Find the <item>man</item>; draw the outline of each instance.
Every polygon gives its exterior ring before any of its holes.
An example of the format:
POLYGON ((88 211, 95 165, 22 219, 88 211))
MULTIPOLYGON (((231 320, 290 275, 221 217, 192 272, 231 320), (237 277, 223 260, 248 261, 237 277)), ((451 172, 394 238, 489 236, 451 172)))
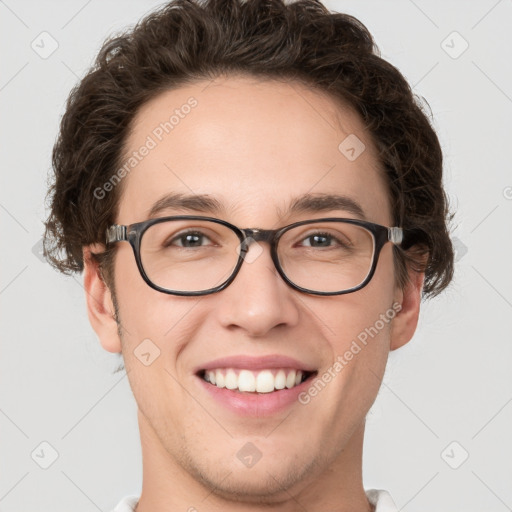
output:
POLYGON ((49 260, 63 272, 83 270, 89 318, 105 350, 121 354, 137 404, 143 459, 142 496, 126 496, 115 511, 159 512, 172 510, 205 511, 393 511, 397 509, 387 491, 363 489, 362 456, 365 417, 379 390, 389 351, 405 345, 415 333, 422 296, 436 295, 449 284, 453 270, 453 253, 446 224, 448 215, 442 183, 442 153, 435 133, 398 70, 380 58, 367 29, 353 17, 331 13, 316 0, 285 4, 280 0, 211 0, 204 3, 183 0, 170 3, 140 22, 133 30, 105 43, 92 70, 71 94, 53 157, 55 177, 45 242, 49 260))

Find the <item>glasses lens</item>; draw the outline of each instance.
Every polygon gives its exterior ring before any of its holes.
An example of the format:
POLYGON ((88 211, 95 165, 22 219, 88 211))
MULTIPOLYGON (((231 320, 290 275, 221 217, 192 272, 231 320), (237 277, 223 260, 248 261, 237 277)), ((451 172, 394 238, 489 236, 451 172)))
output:
POLYGON ((348 290, 362 284, 368 275, 372 265, 375 247, 374 238, 371 232, 360 226, 343 222, 327 222, 323 222, 307 224, 289 229, 281 237, 278 246, 278 257, 282 268, 288 279, 298 286, 312 291, 327 292, 338 292, 348 290))
POLYGON ((240 241, 236 233, 226 226, 210 221, 186 219, 188 220, 174 220, 157 223, 149 227, 142 236, 140 253, 142 265, 149 280, 159 287, 172 291, 188 292, 203 291, 219 286, 230 277, 238 261, 240 241))

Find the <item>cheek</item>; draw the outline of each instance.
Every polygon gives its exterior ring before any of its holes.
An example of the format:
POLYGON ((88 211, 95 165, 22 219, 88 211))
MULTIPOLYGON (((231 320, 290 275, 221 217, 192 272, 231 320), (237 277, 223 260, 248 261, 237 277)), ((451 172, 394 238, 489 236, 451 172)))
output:
POLYGON ((329 357, 330 365, 323 369, 324 379, 335 381, 336 396, 343 396, 354 404, 363 404, 373 401, 384 372, 390 348, 390 337, 393 321, 397 314, 396 303, 394 307, 394 277, 391 256, 383 250, 380 261, 373 278, 367 286, 357 292, 333 298, 322 303, 321 307, 314 307, 323 326, 323 332, 329 344, 330 353, 329 357))
POLYGON ((162 294, 143 283, 148 291, 125 282, 118 291, 119 312, 122 325, 122 352, 125 366, 132 392, 141 412, 153 423, 162 425, 162 432, 173 432, 178 429, 181 421, 177 414, 165 414, 164 411, 176 410, 185 411, 189 405, 189 397, 183 390, 190 382, 193 376, 182 371, 176 364, 182 351, 189 341, 195 338, 201 322, 194 307, 198 298, 183 298, 162 294))
POLYGON ((349 295, 335 304, 322 305, 322 318, 329 318, 325 322, 326 328, 325 332, 332 353, 330 358, 333 362, 341 361, 344 373, 352 373, 355 369, 364 366, 374 368, 379 374, 385 363, 389 349, 391 324, 395 314, 389 294, 382 294, 378 296, 370 291, 363 293, 364 289, 349 295))
POLYGON ((123 244, 122 250, 119 251, 116 258, 115 271, 116 292, 119 308, 120 319, 124 328, 123 333, 125 342, 135 343, 137 340, 141 341, 145 338, 152 338, 159 339, 169 329, 168 325, 171 321, 170 315, 174 308, 168 308, 162 316, 162 307, 171 297, 152 289, 143 279, 139 272, 131 247, 127 244, 123 244))
POLYGON ((378 337, 382 340, 389 338, 390 325, 396 313, 393 307, 395 293, 393 264, 392 259, 391 246, 388 244, 382 249, 376 270, 370 282, 362 289, 346 295, 336 296, 322 304, 321 315, 327 325, 326 332, 333 345, 339 350, 346 350, 353 340, 357 340, 364 344, 365 340, 378 337))
POLYGON ((135 350, 138 345, 146 339, 152 340, 166 357, 168 362, 172 361, 170 352, 177 353, 181 351, 184 341, 193 339, 195 332, 201 325, 201 315, 199 315, 201 297, 185 297, 162 293, 150 287, 143 279, 138 270, 131 248, 127 244, 123 251, 118 254, 115 267, 116 293, 121 323, 122 340, 125 348, 131 351, 135 350))
POLYGON ((116 264, 116 293, 118 305, 123 356, 126 369, 135 385, 140 384, 141 391, 148 387, 155 389, 159 387, 167 388, 169 381, 175 373, 175 362, 186 341, 193 338, 200 323, 196 317, 198 297, 182 297, 164 294, 151 288, 141 277, 132 254, 126 251, 120 254, 116 264))
POLYGON ((300 403, 304 405, 308 415, 317 418, 316 427, 319 435, 328 430, 331 434, 330 443, 334 446, 343 445, 362 422, 374 401, 379 389, 389 353, 391 317, 393 312, 389 312, 390 304, 386 294, 364 293, 360 289, 360 293, 348 294, 343 298, 322 304, 322 308, 315 309, 322 320, 329 324, 325 331, 326 342, 323 347, 328 346, 329 356, 324 358, 326 365, 320 369, 316 378, 299 398, 300 403))

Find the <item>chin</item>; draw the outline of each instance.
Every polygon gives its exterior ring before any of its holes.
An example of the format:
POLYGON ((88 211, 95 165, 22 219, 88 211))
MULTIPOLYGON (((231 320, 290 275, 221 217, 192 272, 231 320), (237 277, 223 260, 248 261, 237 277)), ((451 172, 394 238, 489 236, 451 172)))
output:
POLYGON ((269 474, 256 476, 252 475, 251 470, 247 470, 246 476, 232 473, 223 480, 216 482, 210 482, 206 485, 211 488, 213 494, 225 500, 239 502, 269 504, 277 504, 289 500, 290 495, 286 490, 289 484, 283 485, 280 475, 269 474))
POLYGON ((214 470, 208 471, 203 462, 202 467, 193 469, 194 477, 210 489, 212 494, 229 501, 266 504, 278 504, 290 500, 290 489, 311 477, 313 468, 316 464, 312 461, 309 465, 298 461, 289 461, 285 463, 276 456, 273 461, 265 462, 263 456, 253 467, 245 467, 237 459, 236 464, 221 468, 217 465, 214 470))

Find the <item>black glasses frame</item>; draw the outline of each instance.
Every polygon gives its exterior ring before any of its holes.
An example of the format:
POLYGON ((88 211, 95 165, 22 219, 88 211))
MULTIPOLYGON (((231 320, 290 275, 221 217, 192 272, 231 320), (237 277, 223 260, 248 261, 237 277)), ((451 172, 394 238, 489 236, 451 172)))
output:
POLYGON ((196 296, 212 294, 222 290, 231 284, 240 270, 251 241, 266 242, 270 244, 271 256, 277 271, 286 283, 294 289, 304 293, 325 296, 351 293, 361 289, 369 283, 374 274, 382 247, 388 242, 398 246, 403 242, 403 229, 399 227, 388 227, 362 220, 347 218, 324 218, 307 220, 293 223, 276 230, 267 230, 255 228, 242 229, 226 221, 211 217, 188 215, 160 217, 128 225, 113 225, 108 228, 106 234, 106 245, 123 241, 128 241, 132 247, 139 271, 144 281, 152 288, 163 293, 184 296, 196 296), (171 220, 202 220, 214 222, 230 228, 238 237, 240 241, 240 251, 238 261, 230 277, 219 286, 198 292, 168 290, 157 285, 149 279, 142 265, 140 251, 142 236, 150 226, 171 220), (337 292, 319 292, 300 287, 292 282, 286 275, 281 267, 277 254, 277 245, 282 235, 287 231, 295 227, 319 222, 343 222, 363 227, 372 234, 374 241, 373 261, 368 275, 362 283, 355 287, 337 292))

